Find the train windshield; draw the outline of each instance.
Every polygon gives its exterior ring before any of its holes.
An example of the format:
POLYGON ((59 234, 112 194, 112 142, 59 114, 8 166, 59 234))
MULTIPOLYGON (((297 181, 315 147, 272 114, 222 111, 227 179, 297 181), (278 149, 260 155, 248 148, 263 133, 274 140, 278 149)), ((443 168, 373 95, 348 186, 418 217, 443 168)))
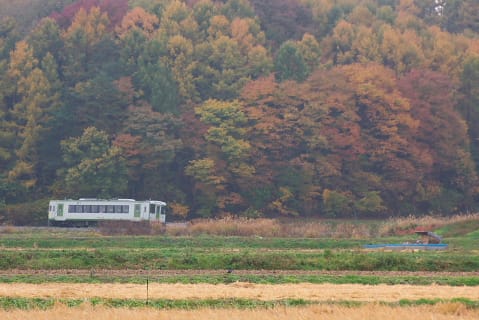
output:
POLYGON ((159 205, 158 205, 156 209, 156 213, 158 214, 162 214, 162 215, 166 213, 165 210, 166 212, 165 208, 166 210, 165 206, 159 205))

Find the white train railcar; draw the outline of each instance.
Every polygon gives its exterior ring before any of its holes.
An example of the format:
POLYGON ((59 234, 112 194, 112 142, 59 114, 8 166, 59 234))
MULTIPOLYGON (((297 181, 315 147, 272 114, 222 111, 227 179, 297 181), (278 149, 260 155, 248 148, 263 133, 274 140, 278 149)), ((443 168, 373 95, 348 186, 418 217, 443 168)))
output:
POLYGON ((155 221, 165 223, 166 219, 166 203, 161 201, 151 200, 139 201, 132 199, 115 199, 109 200, 99 199, 81 198, 77 200, 51 200, 49 203, 48 220, 50 225, 86 225, 93 224, 99 221, 155 221))

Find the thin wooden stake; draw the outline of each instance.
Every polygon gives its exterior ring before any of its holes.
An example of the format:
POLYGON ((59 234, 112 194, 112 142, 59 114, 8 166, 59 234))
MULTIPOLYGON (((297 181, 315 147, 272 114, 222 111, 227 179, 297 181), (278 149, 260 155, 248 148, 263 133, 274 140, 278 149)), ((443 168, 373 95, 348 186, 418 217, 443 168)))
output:
POLYGON ((146 305, 150 304, 149 303, 149 277, 147 274, 146 285, 147 292, 146 301, 146 305))

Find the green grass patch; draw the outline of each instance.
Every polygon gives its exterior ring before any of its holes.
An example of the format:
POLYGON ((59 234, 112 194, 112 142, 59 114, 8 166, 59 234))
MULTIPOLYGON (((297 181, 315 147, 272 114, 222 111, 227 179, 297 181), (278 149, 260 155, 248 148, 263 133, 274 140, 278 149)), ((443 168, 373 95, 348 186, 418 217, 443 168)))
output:
POLYGON ((459 237, 466 236, 470 233, 479 230, 479 220, 471 219, 473 220, 462 221, 448 224, 438 229, 437 232, 444 236, 449 238, 452 237, 459 237))
POLYGON ((301 299, 291 299, 268 301, 249 299, 240 299, 236 298, 226 299, 212 299, 182 300, 160 299, 145 301, 147 300, 117 299, 108 299, 94 298, 89 301, 95 306, 103 306, 117 308, 125 307, 128 308, 139 308, 148 307, 162 309, 183 309, 187 310, 203 308, 228 308, 243 309, 270 308, 280 306, 301 306, 313 304, 313 302, 301 299))
POLYGON ((177 300, 169 299, 154 299, 150 300, 142 299, 112 299, 100 298, 80 299, 22 298, 0 297, 0 309, 11 310, 17 309, 26 310, 38 309, 45 310, 51 308, 56 304, 62 304, 66 306, 74 308, 86 303, 96 306, 102 306, 112 308, 143 308, 147 307, 161 309, 182 309, 187 310, 203 308, 228 308, 243 309, 270 308, 280 306, 292 307, 295 306, 304 306, 319 303, 302 299, 289 299, 269 301, 250 299, 240 299, 236 298, 226 299, 194 299, 196 300, 182 299, 177 300))
POLYGON ((479 230, 476 230, 476 231, 468 233, 467 235, 459 237, 450 238, 448 241, 451 245, 452 249, 457 251, 461 251, 466 253, 479 250, 478 246, 479 242, 479 230))
POLYGON ((463 298, 454 298, 452 299, 419 299, 417 300, 403 299, 398 302, 398 305, 403 307, 408 306, 431 305, 435 305, 441 303, 460 303, 466 306, 467 308, 472 309, 478 309, 479 307, 479 301, 463 298))
POLYGON ((479 255, 465 255, 461 252, 431 252, 427 251, 415 252, 367 252, 359 250, 333 251, 270 251, 243 249, 229 251, 193 249, 189 248, 173 248, 169 249, 144 250, 136 249, 99 249, 95 250, 79 249, 47 250, 26 249, 22 250, 6 250, 0 251, 0 269, 138 269, 193 269, 204 270, 208 269, 221 270, 231 269, 258 270, 337 270, 382 271, 436 271, 467 272, 479 270, 479 255))
POLYGON ((251 237, 230 237, 208 236, 186 237, 151 236, 78 236, 75 232, 61 234, 53 237, 43 233, 37 234, 8 234, 0 235, 0 247, 8 248, 27 249, 66 249, 81 248, 97 249, 110 248, 149 249, 200 248, 205 250, 218 248, 227 249, 245 248, 254 249, 277 249, 281 250, 306 249, 349 249, 361 247, 366 241, 362 241, 346 239, 322 239, 300 238, 273 238, 251 237))
POLYGON ((0 297, 0 308, 6 310, 19 309, 23 310, 38 309, 45 310, 54 306, 55 302, 55 299, 31 298, 18 298, 4 297, 0 297))
MULTIPOLYGON (((148 276, 149 283, 171 283, 194 284, 206 283, 207 284, 225 284, 239 282, 244 282, 262 284, 288 284, 307 283, 320 284, 324 283, 339 284, 353 284, 376 285, 381 284, 396 285, 400 284, 419 285, 429 285, 466 286, 479 286, 479 276, 456 276, 452 277, 444 276, 383 276, 361 275, 237 275, 233 274, 215 275, 185 275, 163 276, 148 276)), ((147 277, 143 275, 133 276, 104 276, 100 275, 86 276, 58 275, 16 275, 12 276, 0 276, 0 283, 31 283, 35 284, 46 283, 125 283, 142 284, 146 283, 147 277)))
MULTIPOLYGON (((292 307, 313 305, 317 304, 328 305, 338 305, 352 308, 367 304, 367 302, 343 300, 333 301, 317 301, 301 299, 289 299, 266 301, 262 300, 233 298, 229 299, 198 299, 194 300, 184 299, 175 300, 169 299, 154 299, 150 300, 142 299, 111 299, 101 298, 79 299, 26 298, 20 298, 0 297, 0 309, 9 310, 21 309, 22 310, 31 310, 35 309, 46 310, 52 308, 57 304, 62 304, 68 307, 73 308, 78 307, 85 303, 95 306, 101 306, 111 308, 128 308, 132 309, 139 308, 172 309, 193 310, 202 308, 225 309, 252 309, 282 307, 292 307)), ((459 303, 470 309, 479 309, 479 301, 462 298, 455 298, 453 299, 426 299, 410 300, 404 299, 397 302, 381 302, 385 305, 404 307, 423 305, 435 305, 441 303, 459 303)))

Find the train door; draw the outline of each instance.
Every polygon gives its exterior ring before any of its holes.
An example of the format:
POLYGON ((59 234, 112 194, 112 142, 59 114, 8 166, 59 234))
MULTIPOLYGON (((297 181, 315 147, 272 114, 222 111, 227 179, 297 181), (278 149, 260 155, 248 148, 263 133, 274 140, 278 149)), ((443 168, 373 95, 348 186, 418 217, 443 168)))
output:
POLYGON ((156 217, 155 217, 157 221, 159 221, 163 223, 165 223, 166 219, 165 208, 165 206, 160 205, 156 205, 156 217))
POLYGON ((141 204, 135 204, 134 207, 134 218, 138 218, 138 220, 141 216, 141 204))
POLYGON ((63 217, 64 204, 60 203, 57 206, 57 216, 62 217, 63 217))
POLYGON ((154 221, 156 217, 156 205, 151 203, 149 205, 149 219, 150 221, 154 221))

